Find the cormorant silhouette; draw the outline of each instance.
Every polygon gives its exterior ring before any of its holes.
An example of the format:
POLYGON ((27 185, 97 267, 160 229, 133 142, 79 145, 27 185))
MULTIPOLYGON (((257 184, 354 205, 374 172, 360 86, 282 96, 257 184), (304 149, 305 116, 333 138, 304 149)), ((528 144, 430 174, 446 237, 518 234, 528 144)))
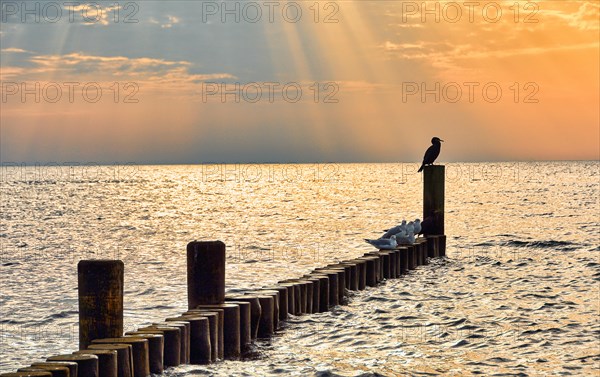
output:
POLYGON ((429 147, 425 153, 422 164, 418 171, 418 173, 422 171, 425 165, 432 165, 435 160, 439 155, 441 150, 441 144, 442 140, 437 137, 433 137, 431 141, 432 145, 429 147))

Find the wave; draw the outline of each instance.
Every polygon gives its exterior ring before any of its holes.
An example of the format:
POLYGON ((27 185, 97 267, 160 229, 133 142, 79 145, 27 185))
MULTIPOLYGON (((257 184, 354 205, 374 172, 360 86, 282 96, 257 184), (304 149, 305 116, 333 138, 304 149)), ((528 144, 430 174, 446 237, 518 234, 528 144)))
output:
POLYGON ((506 246, 528 248, 533 248, 552 249, 564 251, 571 251, 579 249, 584 245, 578 243, 566 241, 546 240, 548 241, 531 241, 509 240, 502 245, 506 246))

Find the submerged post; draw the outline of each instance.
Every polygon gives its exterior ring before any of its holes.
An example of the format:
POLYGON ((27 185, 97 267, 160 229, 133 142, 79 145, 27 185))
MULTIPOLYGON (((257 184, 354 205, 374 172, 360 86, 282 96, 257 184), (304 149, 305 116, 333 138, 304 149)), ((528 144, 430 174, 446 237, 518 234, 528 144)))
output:
POLYGON ((423 198, 423 218, 427 220, 428 216, 433 218, 433 225, 430 235, 444 235, 444 211, 445 189, 445 165, 430 165, 424 167, 423 173, 424 175, 423 198))
POLYGON ((204 242, 192 241, 187 246, 187 270, 188 292, 188 309, 194 309, 199 305, 203 305, 220 304, 224 302, 225 294, 225 244, 220 241, 212 241, 204 242))
POLYGON ((81 350, 86 349, 93 339, 120 337, 123 333, 123 303, 124 281, 124 263, 119 260, 83 260, 78 263, 79 326, 79 346, 81 350))

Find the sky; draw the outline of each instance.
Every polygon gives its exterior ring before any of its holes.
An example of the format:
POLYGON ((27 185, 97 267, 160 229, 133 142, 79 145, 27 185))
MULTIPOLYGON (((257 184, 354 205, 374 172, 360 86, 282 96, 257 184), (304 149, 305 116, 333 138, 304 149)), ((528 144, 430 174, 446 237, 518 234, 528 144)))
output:
POLYGON ((445 140, 439 161, 600 160, 600 46, 599 1, 461 1, 457 2, 413 1, 179 1, 44 1, 28 2, 0 0, 0 161, 5 162, 191 163, 230 162, 419 162, 434 135, 445 140))

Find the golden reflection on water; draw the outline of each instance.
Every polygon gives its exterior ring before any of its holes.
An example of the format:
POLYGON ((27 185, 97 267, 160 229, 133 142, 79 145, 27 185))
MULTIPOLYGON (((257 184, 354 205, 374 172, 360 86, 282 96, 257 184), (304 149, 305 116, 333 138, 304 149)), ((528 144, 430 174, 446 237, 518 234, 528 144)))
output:
MULTIPOLYGON (((309 165, 222 165, 101 167, 3 171, 1 214, 2 265, 1 291, 2 333, 1 370, 6 371, 49 355, 73 350, 77 342, 76 262, 84 258, 123 258, 126 268, 125 320, 128 329, 180 312, 186 308, 185 247, 190 240, 224 240, 228 251, 227 288, 233 290, 272 284, 281 279, 299 276, 334 260, 351 258, 372 250, 362 239, 376 237, 385 229, 405 218, 421 218, 422 181, 415 164, 317 164, 309 165)), ((244 362, 228 362, 207 368, 218 375, 235 375, 246 369, 250 375, 313 375, 317 369, 349 375, 359 371, 373 371, 387 376, 428 373, 450 375, 507 373, 592 375, 598 373, 599 302, 599 163, 558 163, 447 164, 446 191, 446 233, 448 237, 448 261, 438 261, 380 287, 353 295, 348 305, 329 313, 294 318, 282 335, 259 347, 265 358, 244 362)), ((183 367, 170 375, 183 375, 193 367, 183 367)))

